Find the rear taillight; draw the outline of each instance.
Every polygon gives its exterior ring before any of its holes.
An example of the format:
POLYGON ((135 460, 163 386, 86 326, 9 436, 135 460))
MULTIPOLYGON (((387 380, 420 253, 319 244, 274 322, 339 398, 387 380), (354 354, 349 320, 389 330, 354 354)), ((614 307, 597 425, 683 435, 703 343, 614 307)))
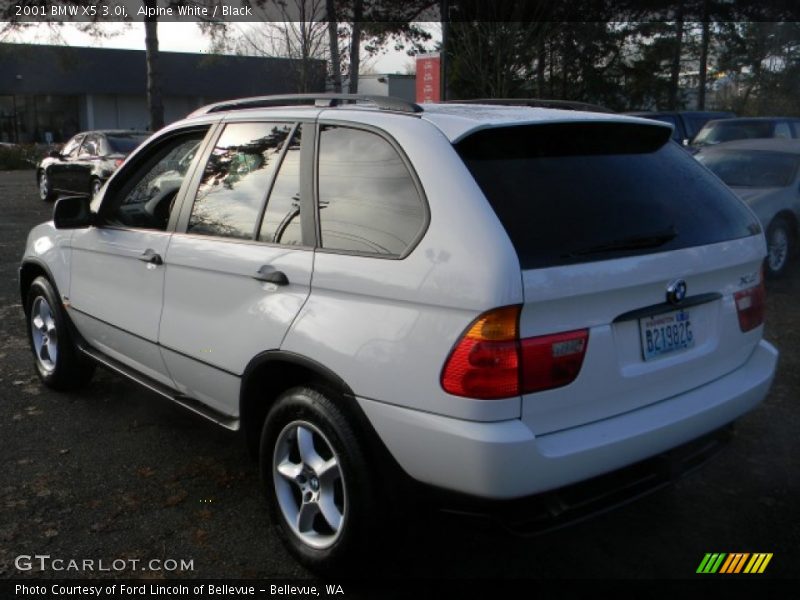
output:
POLYGON ((481 399, 497 399, 564 386, 574 381, 580 371, 588 340, 588 329, 523 339, 519 339, 519 324, 520 306, 511 306, 493 310, 483 314, 468 328, 450 354, 442 371, 441 384, 445 391, 455 395, 481 399))
POLYGON ((588 329, 584 329, 568 332, 525 339, 521 340, 522 354, 522 363, 521 376, 523 393, 529 393, 564 386, 575 380, 580 371, 584 357, 588 340, 588 329))
POLYGON ((734 296, 740 328, 742 332, 747 332, 763 324, 765 314, 766 294, 764 282, 764 277, 762 272, 760 283, 758 285, 735 293, 734 296))

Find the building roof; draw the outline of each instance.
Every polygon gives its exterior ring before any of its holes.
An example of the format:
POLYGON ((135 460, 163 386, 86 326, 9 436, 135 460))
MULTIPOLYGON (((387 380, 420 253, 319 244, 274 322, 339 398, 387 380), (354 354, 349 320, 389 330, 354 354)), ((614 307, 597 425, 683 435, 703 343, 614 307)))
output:
MULTIPOLYGON (((99 94, 143 95, 146 89, 147 77, 145 52, 141 50, 130 50, 5 43, 0 45, 0 95, 15 94, 43 94, 66 95, 99 94)), ((296 91, 297 61, 290 59, 161 52, 159 58, 163 96, 196 96, 214 99, 291 92, 296 91)), ((325 82, 325 61, 314 61, 312 90, 323 91, 325 82)))

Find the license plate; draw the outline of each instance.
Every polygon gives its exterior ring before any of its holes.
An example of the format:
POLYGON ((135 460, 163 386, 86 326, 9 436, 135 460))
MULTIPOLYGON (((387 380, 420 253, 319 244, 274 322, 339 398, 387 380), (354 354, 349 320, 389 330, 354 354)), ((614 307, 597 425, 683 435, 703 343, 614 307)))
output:
POLYGON ((685 309, 664 313, 640 319, 639 324, 643 355, 645 360, 650 360, 677 351, 693 347, 695 342, 690 311, 685 309))

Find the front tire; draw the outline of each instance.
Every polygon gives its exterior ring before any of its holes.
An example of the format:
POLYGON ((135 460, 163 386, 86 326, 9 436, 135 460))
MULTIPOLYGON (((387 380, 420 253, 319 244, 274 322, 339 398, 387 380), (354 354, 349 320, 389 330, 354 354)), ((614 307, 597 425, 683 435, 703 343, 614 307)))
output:
POLYGON ((766 235, 768 253, 765 262, 765 270, 768 277, 775 279, 782 277, 786 272, 788 264, 794 248, 794 238, 791 226, 784 218, 778 217, 770 225, 767 230, 766 235))
POLYGON ((91 200, 97 197, 99 193, 102 188, 103 184, 99 179, 93 178, 91 184, 91 200))
POLYGON ((267 415, 262 432, 260 447, 260 467, 274 530, 286 546, 299 561, 312 570, 323 573, 346 572, 368 555, 371 536, 376 530, 376 512, 375 491, 379 486, 370 476, 370 470, 353 428, 342 410, 331 400, 332 394, 308 387, 296 387, 282 394, 267 415))
POLYGON ((50 282, 44 277, 40 276, 33 281, 27 295, 26 309, 29 337, 34 358, 34 365, 38 375, 46 386, 60 391, 73 390, 86 384, 92 377, 95 365, 79 353, 68 325, 68 320, 59 298, 50 282))
POLYGON ((38 183, 39 185, 39 195, 41 200, 47 202, 52 202, 55 198, 55 194, 53 191, 48 175, 46 171, 40 171, 38 183))

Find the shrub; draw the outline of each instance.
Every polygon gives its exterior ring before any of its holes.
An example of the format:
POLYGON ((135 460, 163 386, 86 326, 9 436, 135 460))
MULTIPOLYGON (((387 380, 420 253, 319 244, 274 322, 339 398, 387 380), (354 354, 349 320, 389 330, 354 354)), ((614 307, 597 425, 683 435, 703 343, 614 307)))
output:
POLYGON ((33 144, 16 144, 12 145, 0 145, 0 170, 9 170, 32 169, 45 157, 49 149, 45 146, 41 146, 33 144))

